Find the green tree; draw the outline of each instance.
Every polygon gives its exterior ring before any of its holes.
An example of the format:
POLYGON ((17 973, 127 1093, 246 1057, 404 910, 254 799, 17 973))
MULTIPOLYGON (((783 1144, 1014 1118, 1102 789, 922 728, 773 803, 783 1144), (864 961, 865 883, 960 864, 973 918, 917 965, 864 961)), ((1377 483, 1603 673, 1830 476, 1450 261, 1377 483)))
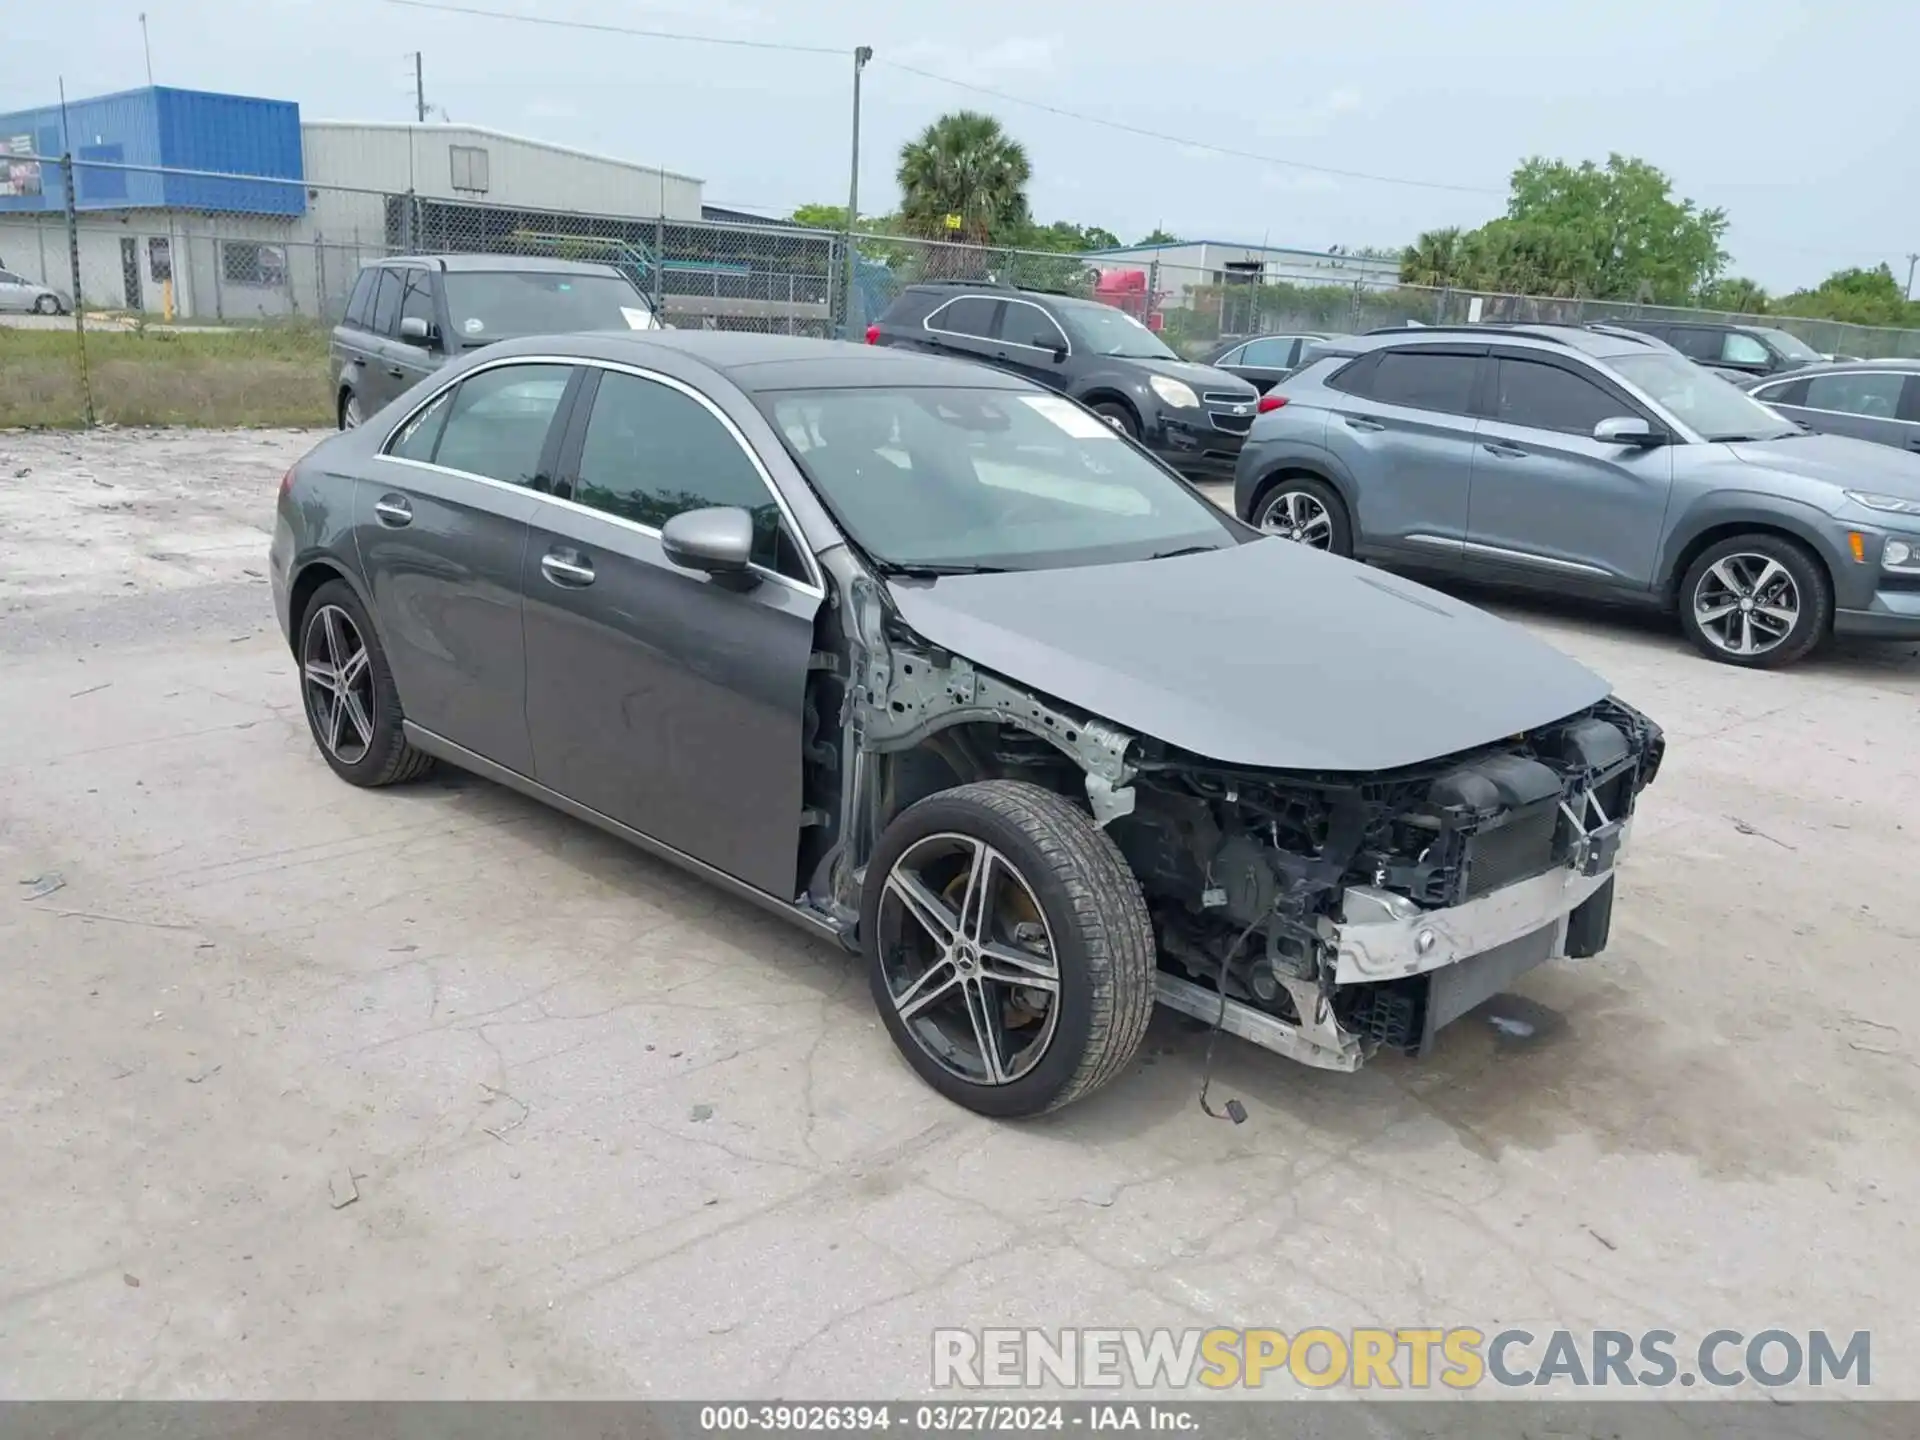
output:
POLYGON ((812 203, 797 207, 789 218, 794 224, 806 227, 835 231, 844 231, 847 211, 845 206, 820 203, 812 203))
POLYGON ((1920 305, 1906 302, 1900 283, 1885 263, 1874 268, 1845 268, 1830 275, 1813 289, 1796 292, 1775 303, 1775 313, 1867 325, 1913 325, 1920 322, 1920 305))
POLYGON ((1028 224, 1016 242, 1023 248, 1066 253, 1118 248, 1121 242, 1114 233, 1098 226, 1083 226, 1063 221, 1055 221, 1048 225, 1028 224))
POLYGON ((1750 278, 1736 276, 1717 279, 1702 289, 1697 301, 1702 308, 1734 314, 1759 315, 1767 313, 1770 301, 1766 290, 1750 278))
POLYGON ((1463 243, 1463 233, 1456 226, 1420 233, 1412 244, 1405 247, 1400 256, 1400 279, 1403 284, 1435 288, 1470 284, 1464 272, 1466 247, 1463 243))
POLYGON ((1161 246, 1168 246, 1180 243, 1179 237, 1161 227, 1157 227, 1135 243, 1140 247, 1161 246))
POLYGON ((1729 222, 1723 209, 1700 209, 1691 201, 1674 197, 1670 178, 1645 161, 1612 153, 1603 167, 1586 160, 1577 166, 1534 156, 1521 164, 1511 176, 1507 218, 1519 225, 1552 233, 1562 254, 1582 267, 1578 280, 1585 293, 1599 298, 1683 304, 1720 275, 1729 257, 1721 244, 1729 222))
POLYGON ((966 110, 945 114, 901 148, 896 178, 902 195, 901 219, 910 234, 977 244, 1004 243, 1010 234, 1018 233, 1028 222, 1027 185, 1032 173, 1024 147, 1007 135, 997 118, 966 110), (949 216, 958 217, 958 228, 948 226, 949 216))

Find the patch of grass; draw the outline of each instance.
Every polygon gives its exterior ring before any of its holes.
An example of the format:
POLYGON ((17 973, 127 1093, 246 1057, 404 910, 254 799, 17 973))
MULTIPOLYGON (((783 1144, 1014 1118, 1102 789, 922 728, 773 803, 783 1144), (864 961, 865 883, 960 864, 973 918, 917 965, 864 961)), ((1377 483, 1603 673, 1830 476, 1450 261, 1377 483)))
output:
MULTIPOLYGON (((330 425, 334 420, 327 382, 327 330, 313 325, 278 325, 221 331, 88 331, 85 342, 97 420, 113 424, 226 427, 297 427, 330 425)), ((75 337, 71 330, 0 328, 0 426, 78 426, 85 412, 75 337)))

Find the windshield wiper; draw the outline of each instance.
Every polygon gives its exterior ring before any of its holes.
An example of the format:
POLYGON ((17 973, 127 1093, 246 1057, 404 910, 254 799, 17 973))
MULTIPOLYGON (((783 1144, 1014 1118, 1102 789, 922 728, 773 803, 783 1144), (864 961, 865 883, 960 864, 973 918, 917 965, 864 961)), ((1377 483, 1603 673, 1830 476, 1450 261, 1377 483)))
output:
POLYGON ((951 576, 1011 573, 1009 567, 964 563, 912 563, 902 564, 888 562, 882 567, 887 575, 908 578, 937 578, 951 576))
POLYGON ((1158 560, 1203 553, 1210 553, 1223 547, 1208 545, 1192 545, 1154 553, 1146 557, 1151 560, 1158 560))

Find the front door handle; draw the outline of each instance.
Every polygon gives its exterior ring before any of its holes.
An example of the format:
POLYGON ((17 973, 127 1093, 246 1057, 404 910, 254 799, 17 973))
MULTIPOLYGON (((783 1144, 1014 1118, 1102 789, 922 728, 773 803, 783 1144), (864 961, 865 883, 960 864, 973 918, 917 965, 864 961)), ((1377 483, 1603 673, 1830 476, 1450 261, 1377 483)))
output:
POLYGON ((1524 449, 1509 445, 1498 443, 1483 443, 1483 449, 1496 456, 1503 458, 1524 458, 1527 453, 1524 449))
POLYGON ((540 562, 543 573, 551 584, 565 588, 583 588, 594 583, 595 573, 586 557, 575 551, 556 551, 548 551, 540 562))
POLYGON ((1357 431, 1368 432, 1381 432, 1386 428, 1383 423, 1357 416, 1345 416, 1343 421, 1348 427, 1357 431))
POLYGON ((1910 438, 1907 443, 1909 448, 1920 452, 1920 437, 1910 438))
POLYGON ((404 497, 396 494, 388 494, 377 501, 374 507, 376 516, 381 523, 390 528, 400 528, 409 525, 414 517, 409 504, 404 497))
POLYGON ((388 375, 394 378, 404 378, 406 373, 402 367, 390 365, 387 370, 388 375))

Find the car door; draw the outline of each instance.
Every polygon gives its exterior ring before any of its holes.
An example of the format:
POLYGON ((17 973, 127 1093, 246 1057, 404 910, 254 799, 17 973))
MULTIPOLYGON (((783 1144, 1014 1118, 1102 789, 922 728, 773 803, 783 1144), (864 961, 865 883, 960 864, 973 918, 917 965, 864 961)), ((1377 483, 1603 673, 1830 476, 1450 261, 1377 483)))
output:
POLYGON ((1783 367, 1784 362, 1761 338, 1736 330, 1728 330, 1719 335, 1719 352, 1713 363, 1725 373, 1750 377, 1769 374, 1783 367))
POLYGON ((1782 379, 1755 387, 1750 394, 1789 418, 1818 431, 1844 435, 1889 445, 1920 450, 1920 394, 1920 378, 1894 369, 1864 369, 1782 379))
POLYGON ((1268 336, 1249 341, 1215 367, 1248 381, 1263 395, 1297 365, 1300 352, 1306 342, 1302 337, 1268 336))
POLYGON ((1055 319, 1039 305, 1021 300, 1008 299, 1001 303, 995 323, 997 346, 992 349, 991 359, 994 364, 1044 387, 1057 390, 1063 389, 1064 360, 1071 355, 1071 345, 1064 331, 1055 319))
POLYGON ((1325 443, 1349 481, 1357 548, 1363 553, 1381 552, 1458 560, 1466 540, 1476 421, 1472 399, 1485 346, 1454 344, 1407 345, 1374 352, 1327 379, 1330 415, 1325 443))
POLYGON ((558 450, 559 422, 579 374, 572 365, 509 362, 472 371, 406 420, 355 487, 354 526, 357 548, 404 711, 412 722, 470 751, 527 776, 534 768, 528 729, 522 574, 532 516, 543 501, 558 450))
POLYGON ((1471 563, 1519 571, 1536 580, 1568 577, 1634 588, 1652 584, 1660 534, 1671 490, 1672 450, 1666 446, 1639 448, 1595 441, 1592 431, 1602 420, 1626 416, 1658 424, 1598 371, 1576 359, 1535 352, 1493 352, 1473 461, 1467 557, 1471 563))
POLYGON ((942 303, 921 322, 926 339, 924 347, 990 364, 994 363, 993 352, 1004 348, 999 339, 999 316, 1003 301, 997 296, 961 294, 942 303))
POLYGON ((824 595, 811 555, 802 553, 764 465, 720 404, 683 379, 657 371, 593 370, 578 402, 561 463, 560 495, 538 513, 522 568, 527 650, 527 713, 538 781, 551 790, 772 895, 791 900, 799 891, 804 699, 815 615, 824 595), (740 506, 755 516, 756 560, 744 583, 680 568, 665 558, 659 528, 677 513, 710 506, 740 506))
POLYGON ((405 288, 406 272, 402 267, 383 266, 375 293, 368 329, 356 337, 363 348, 362 386, 365 402, 362 412, 369 417, 395 399, 412 383, 400 358, 401 345, 397 338, 400 309, 405 288))
POLYGON ((443 342, 436 301, 434 271, 422 266, 404 269, 398 325, 392 344, 391 360, 401 373, 396 382, 398 395, 433 373, 444 363, 443 342), (405 323, 411 318, 426 326, 425 337, 409 338, 404 333, 405 323))

